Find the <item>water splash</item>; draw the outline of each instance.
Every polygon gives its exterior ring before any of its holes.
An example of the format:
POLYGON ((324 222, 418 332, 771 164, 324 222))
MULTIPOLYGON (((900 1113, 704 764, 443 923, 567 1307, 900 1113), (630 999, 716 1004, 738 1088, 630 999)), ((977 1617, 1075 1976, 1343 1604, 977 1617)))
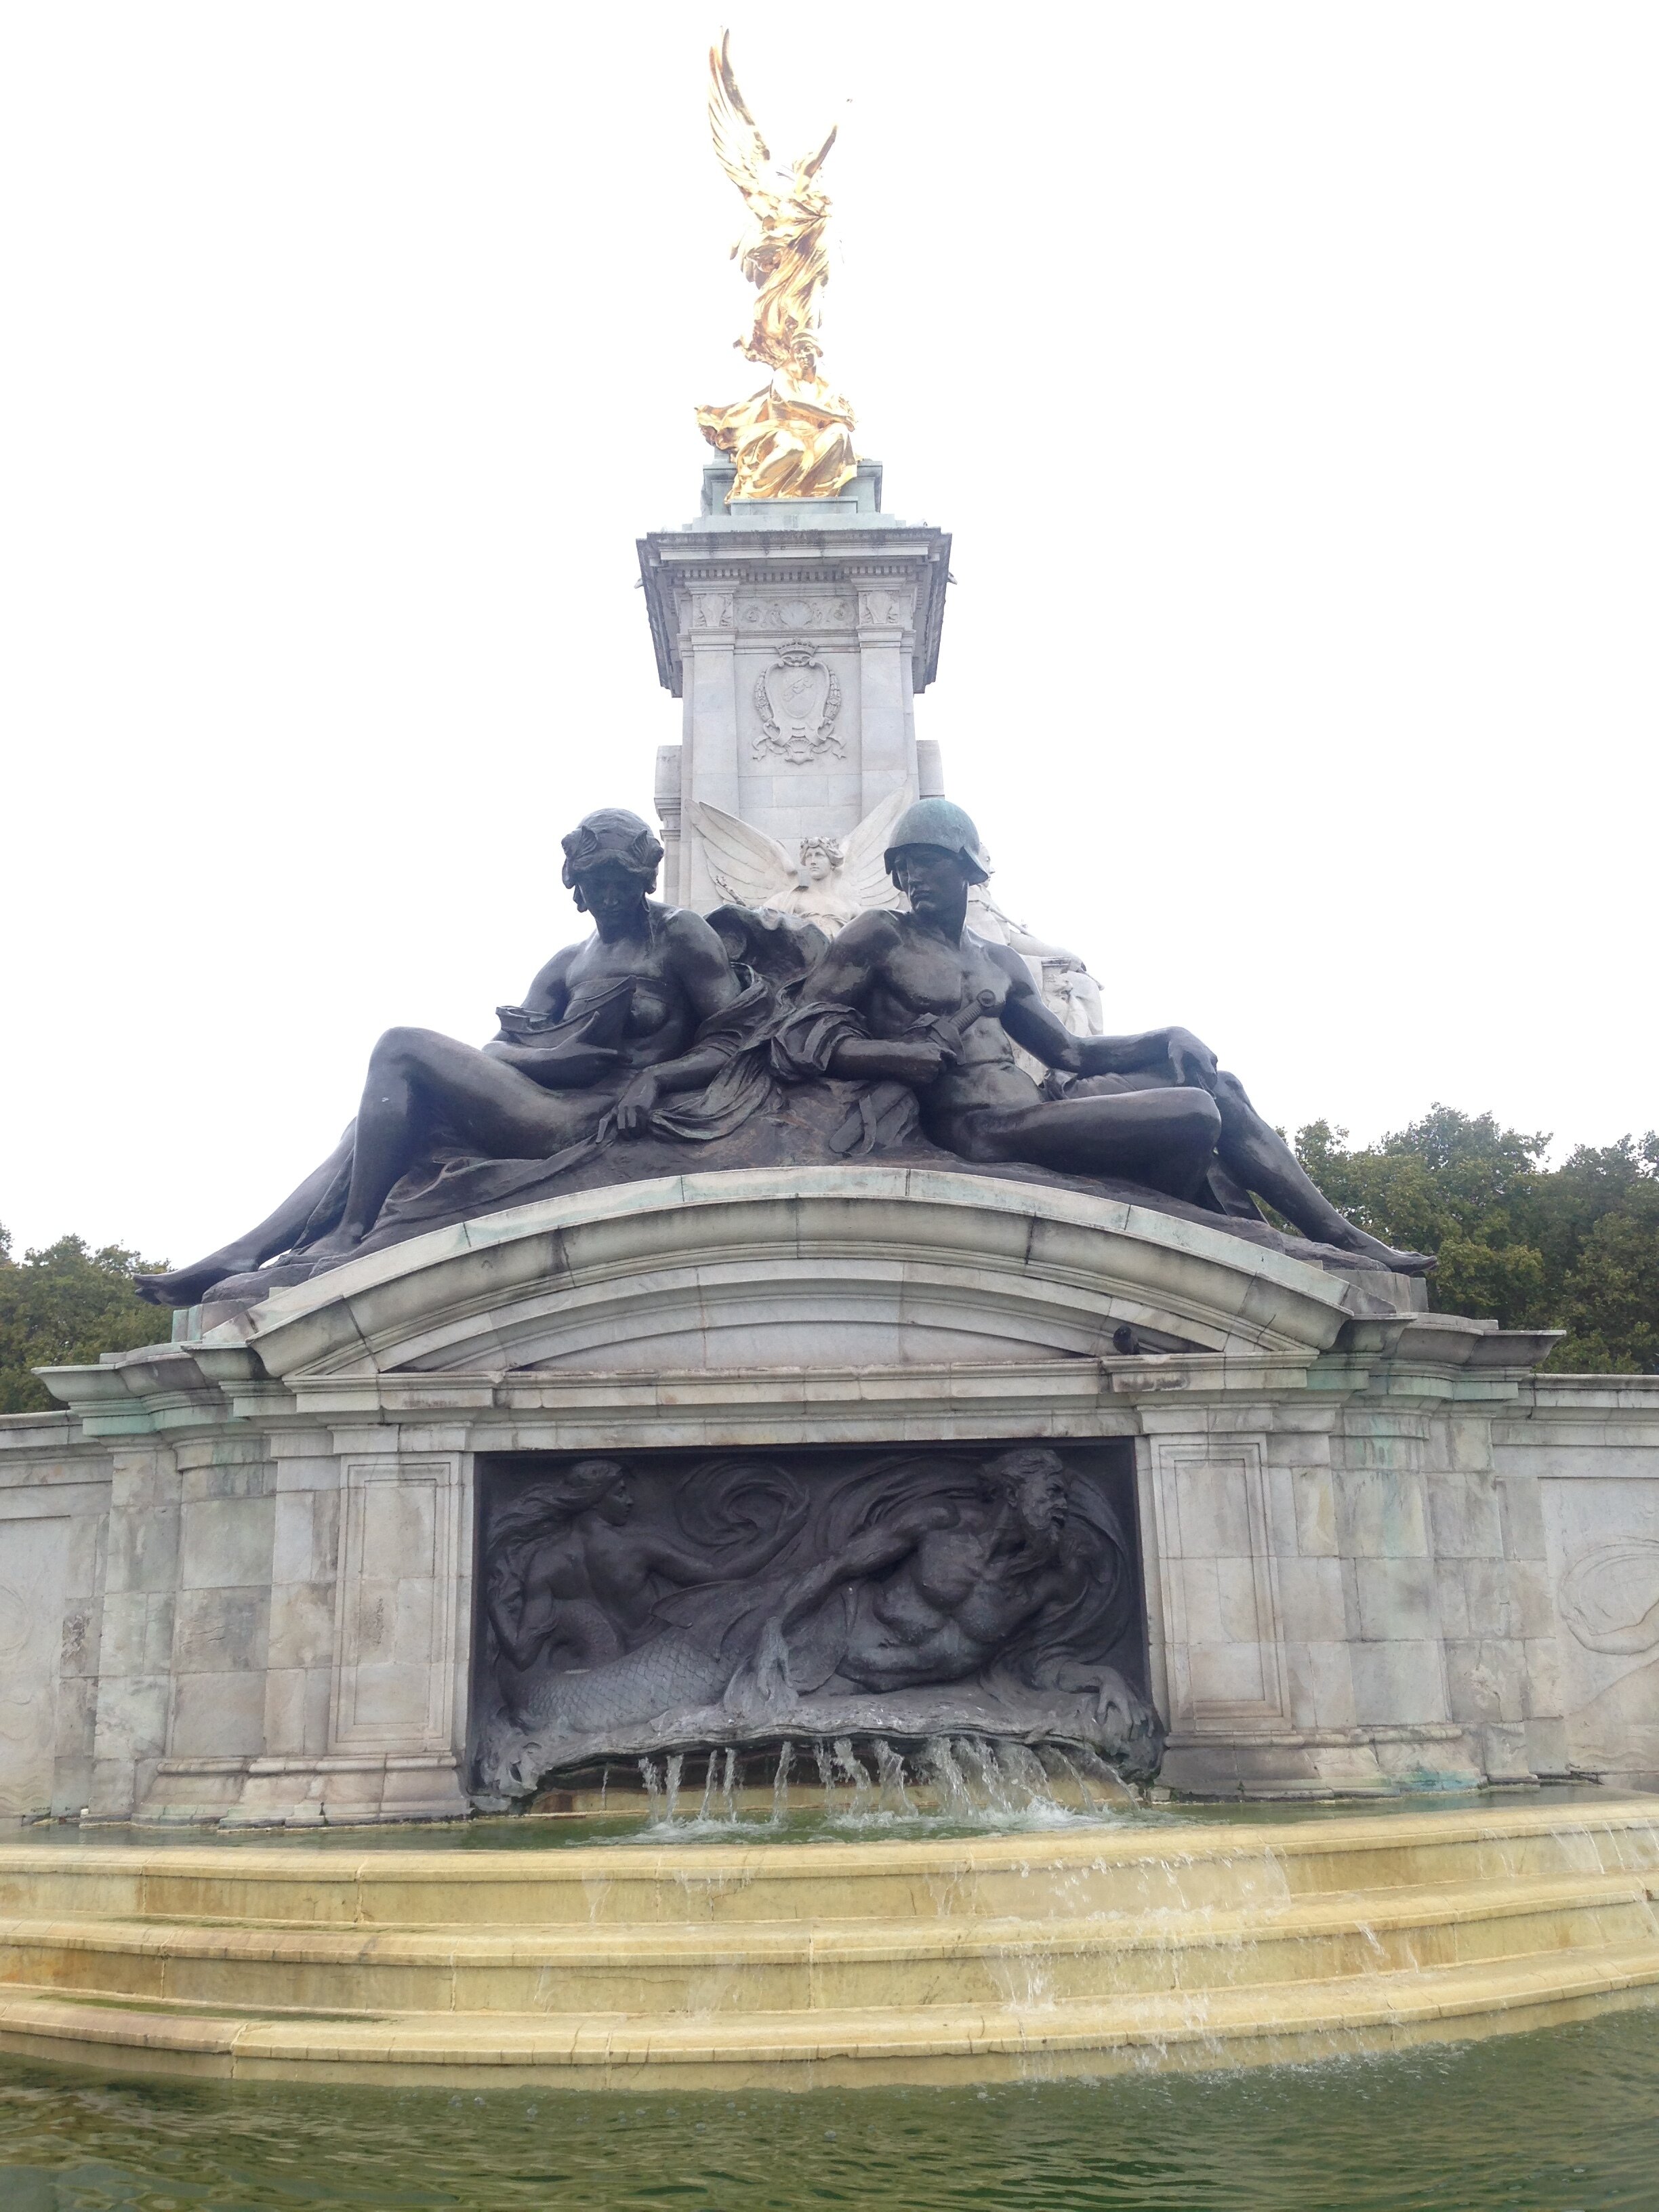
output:
POLYGON ((1114 1772, 1085 1747, 1040 1745, 966 1734, 934 1736, 905 1749, 884 1737, 782 1741, 773 1754, 770 1777, 755 1774, 756 1758, 729 1747, 638 1760, 647 1803, 638 1839, 655 1842, 730 1839, 750 1836, 865 1834, 921 1837, 960 1832, 1035 1831, 1136 1819, 1133 1799, 1114 1772))
POLYGON ((855 1755, 850 1737, 842 1737, 834 1740, 830 1759, 831 1772, 840 1779, 850 1784, 854 1793, 850 1812, 857 1817, 871 1810, 873 1796, 870 1776, 855 1755))
POLYGON ((781 1746, 773 1784, 771 1821, 772 1826, 781 1826, 787 1813, 789 1775, 794 1762, 794 1746, 787 1740, 781 1746))
POLYGON ((975 1810, 968 1783, 954 1755, 949 1740, 942 1735, 927 1739, 922 1755, 923 1771, 937 1796, 940 1813, 948 1820, 963 1820, 975 1810))
POLYGON ((719 1769, 719 1754, 712 1750, 708 1756, 704 1786, 697 1816, 698 1822, 706 1821, 714 1817, 719 1769))
POLYGON ((884 1736, 872 1739, 871 1748, 877 1767, 881 1809, 907 1817, 915 1817, 915 1810, 906 1790, 903 1761, 884 1736))
POLYGON ((659 1823, 664 1816, 665 1799, 661 1773, 656 1760, 642 1756, 638 1763, 647 1797, 648 1818, 653 1826, 659 1823))

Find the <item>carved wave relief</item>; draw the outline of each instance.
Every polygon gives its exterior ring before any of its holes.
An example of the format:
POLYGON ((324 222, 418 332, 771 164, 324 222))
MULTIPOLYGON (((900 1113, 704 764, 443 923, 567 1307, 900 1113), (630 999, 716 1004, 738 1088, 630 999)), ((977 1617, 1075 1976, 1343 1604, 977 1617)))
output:
POLYGON ((562 1771, 671 1748, 868 1735, 915 1740, 950 1730, 1082 1744, 1132 1775, 1156 1771, 1162 1731, 1146 1697, 1140 1583, 1128 1472, 1110 1447, 1015 1447, 704 1454, 651 1452, 495 1466, 486 1479, 474 1771, 480 1790, 520 1799, 562 1771))
POLYGON ((1659 1649, 1659 1539, 1632 1535, 1601 1545, 1582 1556, 1562 1574, 1557 1592, 1560 1616, 1577 1641, 1587 1650, 1605 1655, 1632 1656, 1659 1649))

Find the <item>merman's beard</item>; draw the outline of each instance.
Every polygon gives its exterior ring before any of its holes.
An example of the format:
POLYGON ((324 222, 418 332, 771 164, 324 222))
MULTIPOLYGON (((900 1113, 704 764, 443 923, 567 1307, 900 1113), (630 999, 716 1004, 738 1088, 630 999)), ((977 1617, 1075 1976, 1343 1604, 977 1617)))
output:
POLYGON ((1016 1510, 996 1534, 992 1546, 992 1554, 1034 1566, 1049 1564, 1059 1553, 1067 1519, 1063 1512, 1034 1526, 1016 1510))

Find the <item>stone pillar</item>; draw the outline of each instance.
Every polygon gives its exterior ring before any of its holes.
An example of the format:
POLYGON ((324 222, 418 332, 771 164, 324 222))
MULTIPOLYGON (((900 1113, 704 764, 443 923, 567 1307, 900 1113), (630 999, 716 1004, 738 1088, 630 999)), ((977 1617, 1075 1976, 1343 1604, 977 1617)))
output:
POLYGON ((88 1804, 100 1818, 131 1819, 153 1783, 166 1754, 179 1553, 181 1480, 173 1451, 162 1446, 112 1449, 109 1519, 99 1635, 100 1668, 88 1804))
POLYGON ((1330 1789, 1321 1751, 1348 1751, 1349 1684, 1322 1661, 1341 1636, 1327 1480, 1295 1465, 1301 1454, 1284 1452, 1268 1407, 1218 1414, 1185 1407, 1144 1409, 1143 1528, 1151 1518, 1147 1565, 1149 1613, 1170 1735, 1162 1779, 1175 1790, 1279 1795, 1330 1789))
POLYGON ((1463 1715, 1449 1700, 1422 1460, 1424 1418, 1299 1395, 1252 1408, 1151 1407, 1143 1411, 1146 1509, 1154 1534, 1149 1547, 1149 1608, 1161 1657, 1170 1738, 1163 1780, 1176 1790, 1273 1796, 1474 1784, 1487 1771, 1463 1715))
POLYGON ((1431 1425, 1429 1438, 1428 1498, 1449 1711, 1480 1741, 1482 1768, 1493 1780, 1528 1781, 1540 1772, 1562 1774, 1568 1765, 1553 1608, 1536 1478, 1518 1475, 1501 1481, 1494 1468, 1491 1418, 1453 1414, 1431 1425))
POLYGON ((329 1749, 335 1752, 441 1753, 455 1749, 457 1644, 463 1627, 458 1603, 463 1484, 460 1454, 392 1451, 349 1455, 341 1465, 340 1540, 329 1749))
MULTIPOLYGON (((47 1478, 25 1492, 0 1486, 0 1817, 75 1813, 88 1800, 97 1689, 96 1585, 101 1498, 93 1488, 94 1510, 83 1510, 79 1486, 47 1478)), ((141 1638, 147 1600, 141 1595, 130 1601, 139 1610, 141 1638)))
POLYGON ((392 1431, 336 1433, 333 1457, 285 1461, 273 1587, 273 1636, 265 1754, 249 1765, 240 1804, 227 1817, 228 1825, 300 1824, 458 1817, 468 1809, 462 1783, 470 1651, 471 1462, 454 1437, 418 1438, 407 1444, 392 1431))
POLYGON ((861 814, 898 791, 908 799, 919 796, 920 777, 909 714, 915 592, 897 564, 860 564, 848 572, 857 588, 857 634, 860 660, 861 814))
POLYGON ((654 783, 654 803, 661 827, 661 839, 665 853, 659 894, 665 903, 677 906, 684 903, 681 890, 681 855, 683 813, 682 787, 684 746, 678 744, 658 748, 654 783))
MULTIPOLYGON (((680 633, 685 672, 683 762, 693 767, 696 796, 734 814, 741 811, 738 762, 738 715, 732 592, 715 579, 713 586, 679 594, 680 633)), ((708 873, 700 840, 685 841, 682 833, 678 874, 680 902, 704 911, 720 902, 724 895, 708 873)))
POLYGON ((1347 1407, 1334 1442, 1338 1537, 1343 1559, 1357 1723, 1372 1742, 1381 1765, 1400 1785, 1428 1787, 1466 1785, 1484 1777, 1479 1747, 1452 1707, 1441 1633, 1438 1580, 1431 1534, 1427 1468, 1430 1415, 1426 1409, 1360 1401, 1347 1407))
MULTIPOLYGON (((1525 1763, 1538 1777, 1563 1775, 1571 1767, 1562 1680, 1561 1620, 1547 1552, 1541 1482, 1531 1470, 1496 1475, 1504 1559, 1507 1565, 1512 1632, 1518 1636, 1522 1655, 1521 1695, 1525 1763)), ((1493 1455, 1491 1424, 1481 1423, 1482 1442, 1489 1459, 1493 1455)))
POLYGON ((269 1663, 264 1750, 272 1758, 315 1760, 329 1749, 329 1721, 333 1675, 335 1613, 340 1528, 340 1461, 318 1449, 319 1438, 294 1436, 278 1439, 269 1663))
POLYGON ((792 861, 806 836, 845 837, 884 799, 920 791, 913 698, 935 675, 951 547, 948 536, 925 525, 909 526, 879 512, 879 468, 865 463, 848 496, 824 501, 750 501, 727 510, 720 501, 720 471, 709 472, 702 515, 682 530, 654 532, 640 542, 642 580, 661 683, 685 702, 677 776, 659 764, 658 805, 666 846, 678 828, 681 858, 674 878, 678 902, 705 910, 732 896, 763 896, 722 866, 717 880, 696 817, 699 805, 713 806, 761 831, 761 876, 777 868, 769 842, 792 861))

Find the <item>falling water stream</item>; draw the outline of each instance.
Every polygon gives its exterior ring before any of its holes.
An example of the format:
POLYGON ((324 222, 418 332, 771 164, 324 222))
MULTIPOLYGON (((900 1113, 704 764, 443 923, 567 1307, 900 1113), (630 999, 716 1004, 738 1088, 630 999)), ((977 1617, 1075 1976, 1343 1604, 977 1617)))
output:
POLYGON ((1275 1802, 1253 1800, 1164 1802, 1129 1793, 1091 1753, 1042 1746, 1040 1761, 1025 1746, 962 1737, 933 1739, 906 1759, 881 1738, 856 1746, 838 1778, 836 1746, 821 1741, 783 1746, 771 1756, 764 1784, 742 1779, 740 1754, 677 1754, 613 1767, 608 1787, 597 1784, 581 1809, 553 1817, 519 1814, 434 1823, 275 1827, 70 1821, 0 1825, 0 1836, 11 1844, 65 1848, 104 1844, 398 1850, 537 1850, 624 1842, 651 1844, 777 1843, 961 1836, 1089 1826, 1182 1828, 1194 1823, 1293 1824, 1332 1819, 1394 1817, 1547 1801, 1564 1808, 1609 1803, 1616 1794, 1592 1785, 1553 1785, 1547 1793, 1479 1790, 1275 1802))
MULTIPOLYGON (((924 1836, 1064 1826, 1133 1818, 1143 1810, 1138 1799, 1089 1748, 1023 1743, 965 1735, 933 1737, 903 1749, 883 1737, 817 1739, 783 1744, 769 1754, 771 1775, 755 1779, 753 1755, 743 1761, 732 1748, 643 1757, 637 1761, 638 1839, 654 1843, 744 1839, 844 1839, 854 1835, 924 1836)), ((566 1814, 588 1829, 594 1817, 619 1819, 624 1797, 606 1776, 594 1814, 592 1791, 580 1800, 584 1811, 566 1814)))

